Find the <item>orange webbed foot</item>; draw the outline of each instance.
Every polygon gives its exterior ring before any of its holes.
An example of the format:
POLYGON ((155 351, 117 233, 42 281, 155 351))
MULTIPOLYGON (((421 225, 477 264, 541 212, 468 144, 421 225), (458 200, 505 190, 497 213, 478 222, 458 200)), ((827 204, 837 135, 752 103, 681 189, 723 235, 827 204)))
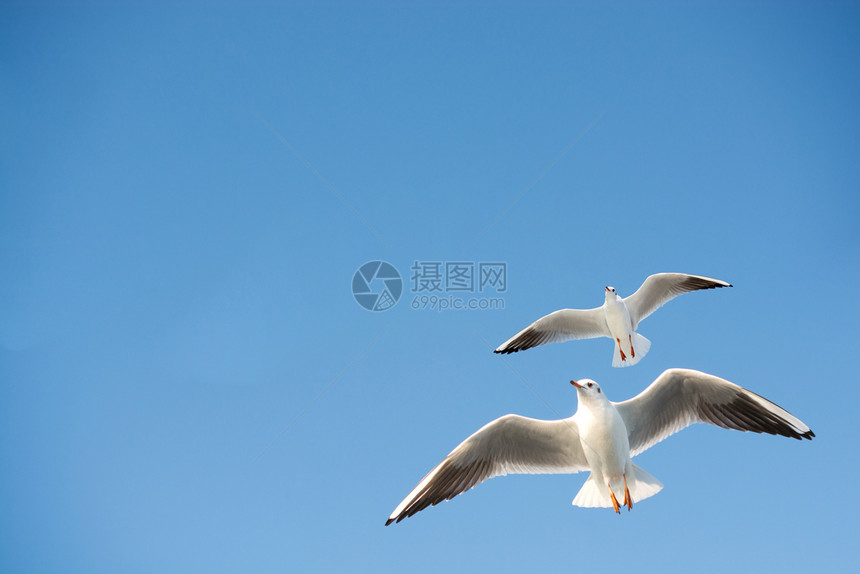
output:
POLYGON ((614 509, 617 514, 620 514, 620 507, 616 497, 610 486, 610 491, 611 499, 613 506, 614 509))
POLYGON ((622 362, 626 360, 626 356, 621 347, 620 339, 616 338, 622 362))
POLYGON ((628 509, 628 513, 632 509, 633 505, 632 497, 630 494, 628 486, 626 479, 626 474, 623 475, 625 488, 624 501, 624 505, 626 505, 628 509))

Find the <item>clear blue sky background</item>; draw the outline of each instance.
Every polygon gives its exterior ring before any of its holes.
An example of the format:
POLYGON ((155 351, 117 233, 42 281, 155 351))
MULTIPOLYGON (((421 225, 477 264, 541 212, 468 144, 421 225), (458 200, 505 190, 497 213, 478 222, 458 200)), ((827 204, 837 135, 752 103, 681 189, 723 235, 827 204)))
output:
POLYGON ((857 431, 860 259, 860 6, 857 2, 619 3, 421 3, 244 5, 203 3, 23 3, 0 6, 0 570, 4 572, 283 572, 596 571, 610 567, 640 572, 833 571, 857 566, 857 431), (569 505, 587 475, 501 477, 390 528, 383 521, 420 478, 468 434, 510 411, 543 419, 570 415, 576 408, 570 378, 594 377, 615 401, 632 397, 668 367, 709 371, 763 394, 806 421, 818 436, 810 443, 696 425, 635 459, 666 488, 624 515, 569 505), (599 306, 607 283, 630 295, 647 275, 663 271, 689 272, 727 279, 735 288, 685 295, 643 322, 640 331, 654 342, 649 356, 633 369, 610 369, 611 343, 604 339, 549 346, 502 359, 488 350, 539 316, 559 308, 599 306), (411 310, 409 267, 415 261, 506 261, 509 284, 502 311, 411 310), (404 274, 405 295, 389 312, 368 313, 350 295, 351 276, 362 263, 387 259, 404 274))

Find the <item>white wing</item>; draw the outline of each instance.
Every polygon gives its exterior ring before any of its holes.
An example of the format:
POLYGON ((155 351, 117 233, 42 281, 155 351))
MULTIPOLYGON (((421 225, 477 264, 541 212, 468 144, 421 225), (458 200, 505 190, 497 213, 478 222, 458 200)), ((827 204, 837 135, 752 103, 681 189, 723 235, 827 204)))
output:
POLYGON ((634 331, 640 322, 666 303, 681 294, 697 290, 727 287, 733 287, 729 283, 719 280, 706 277, 679 273, 660 273, 649 276, 635 293, 624 300, 630 314, 634 331))
POLYGON ((515 335, 497 348, 494 352, 506 354, 528 349, 540 345, 574 339, 585 339, 605 336, 609 337, 610 333, 606 324, 603 307, 586 310, 568 309, 556 311, 539 319, 515 335))
POLYGON ((620 403, 614 403, 627 428, 631 455, 635 456, 671 435, 694 423, 709 423, 723 428, 779 435, 797 439, 805 438, 810 439, 815 435, 804 423, 777 405, 758 395, 735 384, 715 376, 689 369, 669 369, 660 375, 652 384, 636 397, 620 403))
POLYGON ((451 452, 446 458, 427 474, 391 514, 386 523, 398 522, 430 506, 451 498, 472 488, 490 478, 507 474, 574 473, 589 469, 580 441, 578 428, 571 418, 553 421, 545 421, 514 415, 506 415, 486 425, 468 438, 451 452))

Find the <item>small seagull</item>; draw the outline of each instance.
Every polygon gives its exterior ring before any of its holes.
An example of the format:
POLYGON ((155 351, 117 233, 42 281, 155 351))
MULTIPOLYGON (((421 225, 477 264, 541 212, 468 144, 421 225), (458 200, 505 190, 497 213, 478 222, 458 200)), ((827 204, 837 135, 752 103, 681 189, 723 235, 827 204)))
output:
POLYGON ((649 276, 634 294, 626 298, 621 298, 612 286, 605 287, 605 303, 600 307, 586 310, 578 309, 565 309, 556 311, 539 319, 498 347, 494 352, 505 354, 516 352, 545 344, 576 339, 607 337, 615 341, 612 367, 622 367, 636 365, 647 353, 652 345, 649 340, 636 332, 639 323, 663 305, 679 295, 687 292, 705 289, 732 287, 730 283, 706 277, 679 273, 660 273, 649 276))
POLYGON ((611 507, 619 514, 622 505, 631 510, 634 504, 659 492, 663 486, 658 480, 633 463, 631 458, 693 423, 707 423, 723 428, 811 440, 815 435, 807 425, 777 405, 754 393, 719 377, 689 369, 668 369, 637 397, 618 403, 610 402, 598 384, 589 378, 570 382, 577 388, 578 408, 571 418, 551 421, 539 420, 510 414, 491 422, 466 439, 422 479, 391 514, 386 523, 398 522, 430 506, 452 498, 493 477, 509 474, 548 474, 592 472, 571 504, 582 507, 611 507))

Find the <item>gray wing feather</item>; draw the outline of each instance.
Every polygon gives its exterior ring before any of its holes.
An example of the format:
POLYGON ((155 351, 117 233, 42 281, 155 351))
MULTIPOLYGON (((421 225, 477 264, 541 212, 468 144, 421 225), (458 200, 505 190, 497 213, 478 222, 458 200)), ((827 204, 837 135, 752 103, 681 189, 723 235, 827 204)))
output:
POLYGON ((578 426, 571 418, 553 421, 545 421, 514 415, 506 415, 486 425, 459 445, 440 463, 428 473, 392 513, 386 523, 398 522, 430 506, 451 498, 476 486, 487 479, 508 474, 561 473, 574 473, 589 469, 579 438, 578 426))
POLYGON ((512 353, 546 344, 565 341, 573 339, 585 339, 606 336, 610 336, 606 323, 603 307, 585 310, 575 309, 565 309, 554 312, 541 318, 519 332, 497 348, 494 352, 505 354, 512 353))
POLYGON ((778 435, 799 439, 811 439, 814 435, 807 425, 777 405, 762 397, 733 383, 712 375, 689 369, 669 369, 659 376, 652 384, 636 397, 615 405, 627 427, 631 456, 635 456, 671 435, 694 423, 709 423, 723 428, 778 435))
POLYGON ((634 331, 640 322, 666 303, 681 294, 697 290, 727 287, 732 287, 729 283, 716 279, 701 276, 678 273, 660 273, 649 276, 635 293, 624 300, 630 314, 634 331))

